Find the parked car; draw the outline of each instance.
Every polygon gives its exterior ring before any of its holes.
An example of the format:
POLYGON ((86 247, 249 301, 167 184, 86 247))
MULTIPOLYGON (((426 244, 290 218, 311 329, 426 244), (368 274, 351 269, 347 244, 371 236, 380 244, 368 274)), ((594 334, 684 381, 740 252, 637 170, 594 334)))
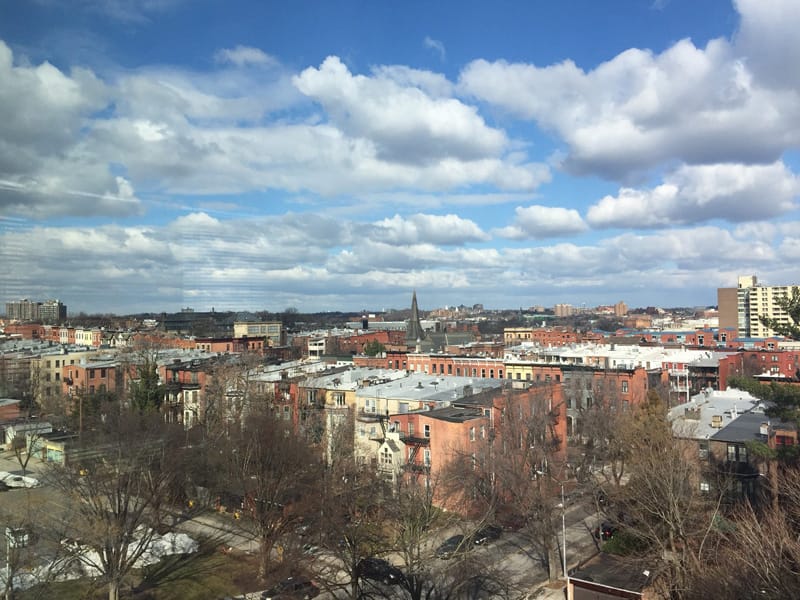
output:
POLYGON ((482 545, 498 539, 502 533, 502 529, 500 526, 493 524, 489 524, 482 527, 471 536, 474 544, 477 545, 482 545))
POLYGON ((357 569, 359 577, 381 582, 388 585, 394 585, 402 582, 404 578, 402 571, 385 560, 380 558, 372 557, 361 559, 357 565, 357 569))
POLYGON ((307 600, 316 597, 320 592, 319 588, 308 578, 303 576, 287 578, 261 594, 261 600, 307 600))
POLYGON ((451 537, 444 541, 435 552, 436 556, 442 559, 448 559, 457 553, 465 552, 473 547, 472 541, 459 534, 451 537))
POLYGON ((618 530, 618 527, 612 523, 605 521, 595 528, 594 533, 595 538, 604 541, 610 540, 614 536, 618 530))

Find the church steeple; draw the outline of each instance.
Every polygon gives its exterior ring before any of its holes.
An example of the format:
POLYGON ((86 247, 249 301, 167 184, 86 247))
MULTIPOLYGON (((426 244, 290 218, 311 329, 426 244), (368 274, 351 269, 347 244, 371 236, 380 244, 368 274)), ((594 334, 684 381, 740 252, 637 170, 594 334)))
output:
POLYGON ((423 330, 420 322, 418 306, 417 302, 416 291, 414 290, 412 295, 411 316, 407 325, 406 340, 409 345, 416 344, 417 341, 425 338, 425 334, 423 330))

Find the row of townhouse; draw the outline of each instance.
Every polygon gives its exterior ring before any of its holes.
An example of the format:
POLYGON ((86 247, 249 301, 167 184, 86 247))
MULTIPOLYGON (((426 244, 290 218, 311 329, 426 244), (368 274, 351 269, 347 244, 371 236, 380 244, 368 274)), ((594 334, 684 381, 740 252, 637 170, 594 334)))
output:
POLYGON ((467 456, 476 461, 485 460, 489 448, 496 438, 497 424, 501 423, 509 395, 524 396, 530 408, 536 402, 546 401, 546 412, 553 420, 553 438, 558 440, 560 453, 566 449, 566 423, 561 386, 542 383, 517 390, 512 389, 508 381, 495 378, 474 379, 462 376, 445 377, 410 371, 357 367, 307 378, 300 386, 299 393, 303 404, 321 411, 320 424, 325 431, 322 452, 336 452, 336 433, 349 430, 343 427, 352 417, 352 446, 357 461, 375 466, 391 483, 402 477, 436 482, 454 459, 467 456))
POLYGON ((553 381, 564 384, 567 392, 569 436, 580 432, 580 412, 600 397, 614 399, 623 404, 636 404, 646 396, 648 390, 654 388, 663 394, 671 406, 686 402, 690 396, 708 388, 725 390, 731 376, 744 375, 764 380, 797 381, 800 376, 800 352, 796 349, 730 349, 723 351, 695 348, 654 346, 589 344, 549 347, 526 345, 507 349, 504 358, 470 357, 442 353, 436 354, 389 352, 379 357, 358 356, 353 359, 356 365, 389 368, 436 375, 507 379, 512 381, 532 383, 553 381))

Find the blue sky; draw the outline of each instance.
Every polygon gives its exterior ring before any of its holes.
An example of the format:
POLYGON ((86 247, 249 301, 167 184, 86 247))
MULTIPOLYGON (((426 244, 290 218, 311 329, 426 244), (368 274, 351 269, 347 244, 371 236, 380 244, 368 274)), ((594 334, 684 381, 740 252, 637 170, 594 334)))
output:
POLYGON ((182 0, 33 0, 23 3, 0 0, 0 154, 0 295, 6 299, 59 297, 74 311, 113 312, 227 309, 373 310, 407 306, 415 288, 422 308, 480 303, 492 308, 571 304, 704 305, 716 303, 716 287, 735 285, 737 274, 757 274, 767 284, 797 283, 800 120, 800 4, 792 0, 707 0, 518 2, 297 2, 182 0))

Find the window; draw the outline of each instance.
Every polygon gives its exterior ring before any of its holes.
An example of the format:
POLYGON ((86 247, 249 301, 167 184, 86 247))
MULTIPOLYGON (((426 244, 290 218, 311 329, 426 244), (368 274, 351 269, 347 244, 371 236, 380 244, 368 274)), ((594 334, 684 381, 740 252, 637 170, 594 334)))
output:
POLYGON ((366 434, 366 430, 364 425, 361 425, 359 428, 359 436, 363 438, 366 434))
POLYGON ((106 368, 102 368, 100 374, 101 379, 106 377, 106 368))
POLYGON ((475 441, 475 427, 470 427, 469 433, 469 437, 470 441, 475 441))
POLYGON ((734 445, 728 445, 727 448, 727 461, 730 462, 736 462, 736 446, 734 445))
POLYGON ((699 458, 702 460, 708 460, 708 441, 699 441, 699 458))
POLYGON ((283 419, 288 421, 291 417, 291 410, 290 406, 284 404, 283 409, 283 419))
POLYGON ((704 493, 706 493, 710 491, 710 485, 709 483, 705 481, 701 481, 699 485, 700 487, 700 491, 704 493))
POLYGON ((388 448, 384 448, 381 454, 380 460, 381 464, 390 466, 393 465, 393 456, 388 448))
POLYGON ((340 392, 335 392, 333 395, 333 400, 336 406, 339 407, 344 407, 345 405, 345 397, 344 393, 340 392))
POLYGON ((447 371, 448 375, 452 375, 452 364, 448 364, 447 369, 447 371))
POLYGON ((430 426, 429 424, 425 424, 423 430, 425 439, 426 438, 430 438, 430 426))
POLYGON ((431 464, 431 453, 430 449, 426 448, 425 450, 424 448, 424 462, 425 466, 430 466, 431 464))
POLYGON ((89 369, 88 371, 88 375, 90 379, 94 379, 95 377, 95 369, 89 369))
POLYGON ((486 429, 484 425, 482 425, 480 429, 480 431, 481 439, 485 439, 486 435, 486 429))
POLYGON ((628 393, 629 389, 628 381, 622 381, 621 384, 621 389, 622 393, 628 393))
POLYGON ((413 437, 414 433, 414 423, 410 421, 408 423, 408 435, 411 437, 413 437))

